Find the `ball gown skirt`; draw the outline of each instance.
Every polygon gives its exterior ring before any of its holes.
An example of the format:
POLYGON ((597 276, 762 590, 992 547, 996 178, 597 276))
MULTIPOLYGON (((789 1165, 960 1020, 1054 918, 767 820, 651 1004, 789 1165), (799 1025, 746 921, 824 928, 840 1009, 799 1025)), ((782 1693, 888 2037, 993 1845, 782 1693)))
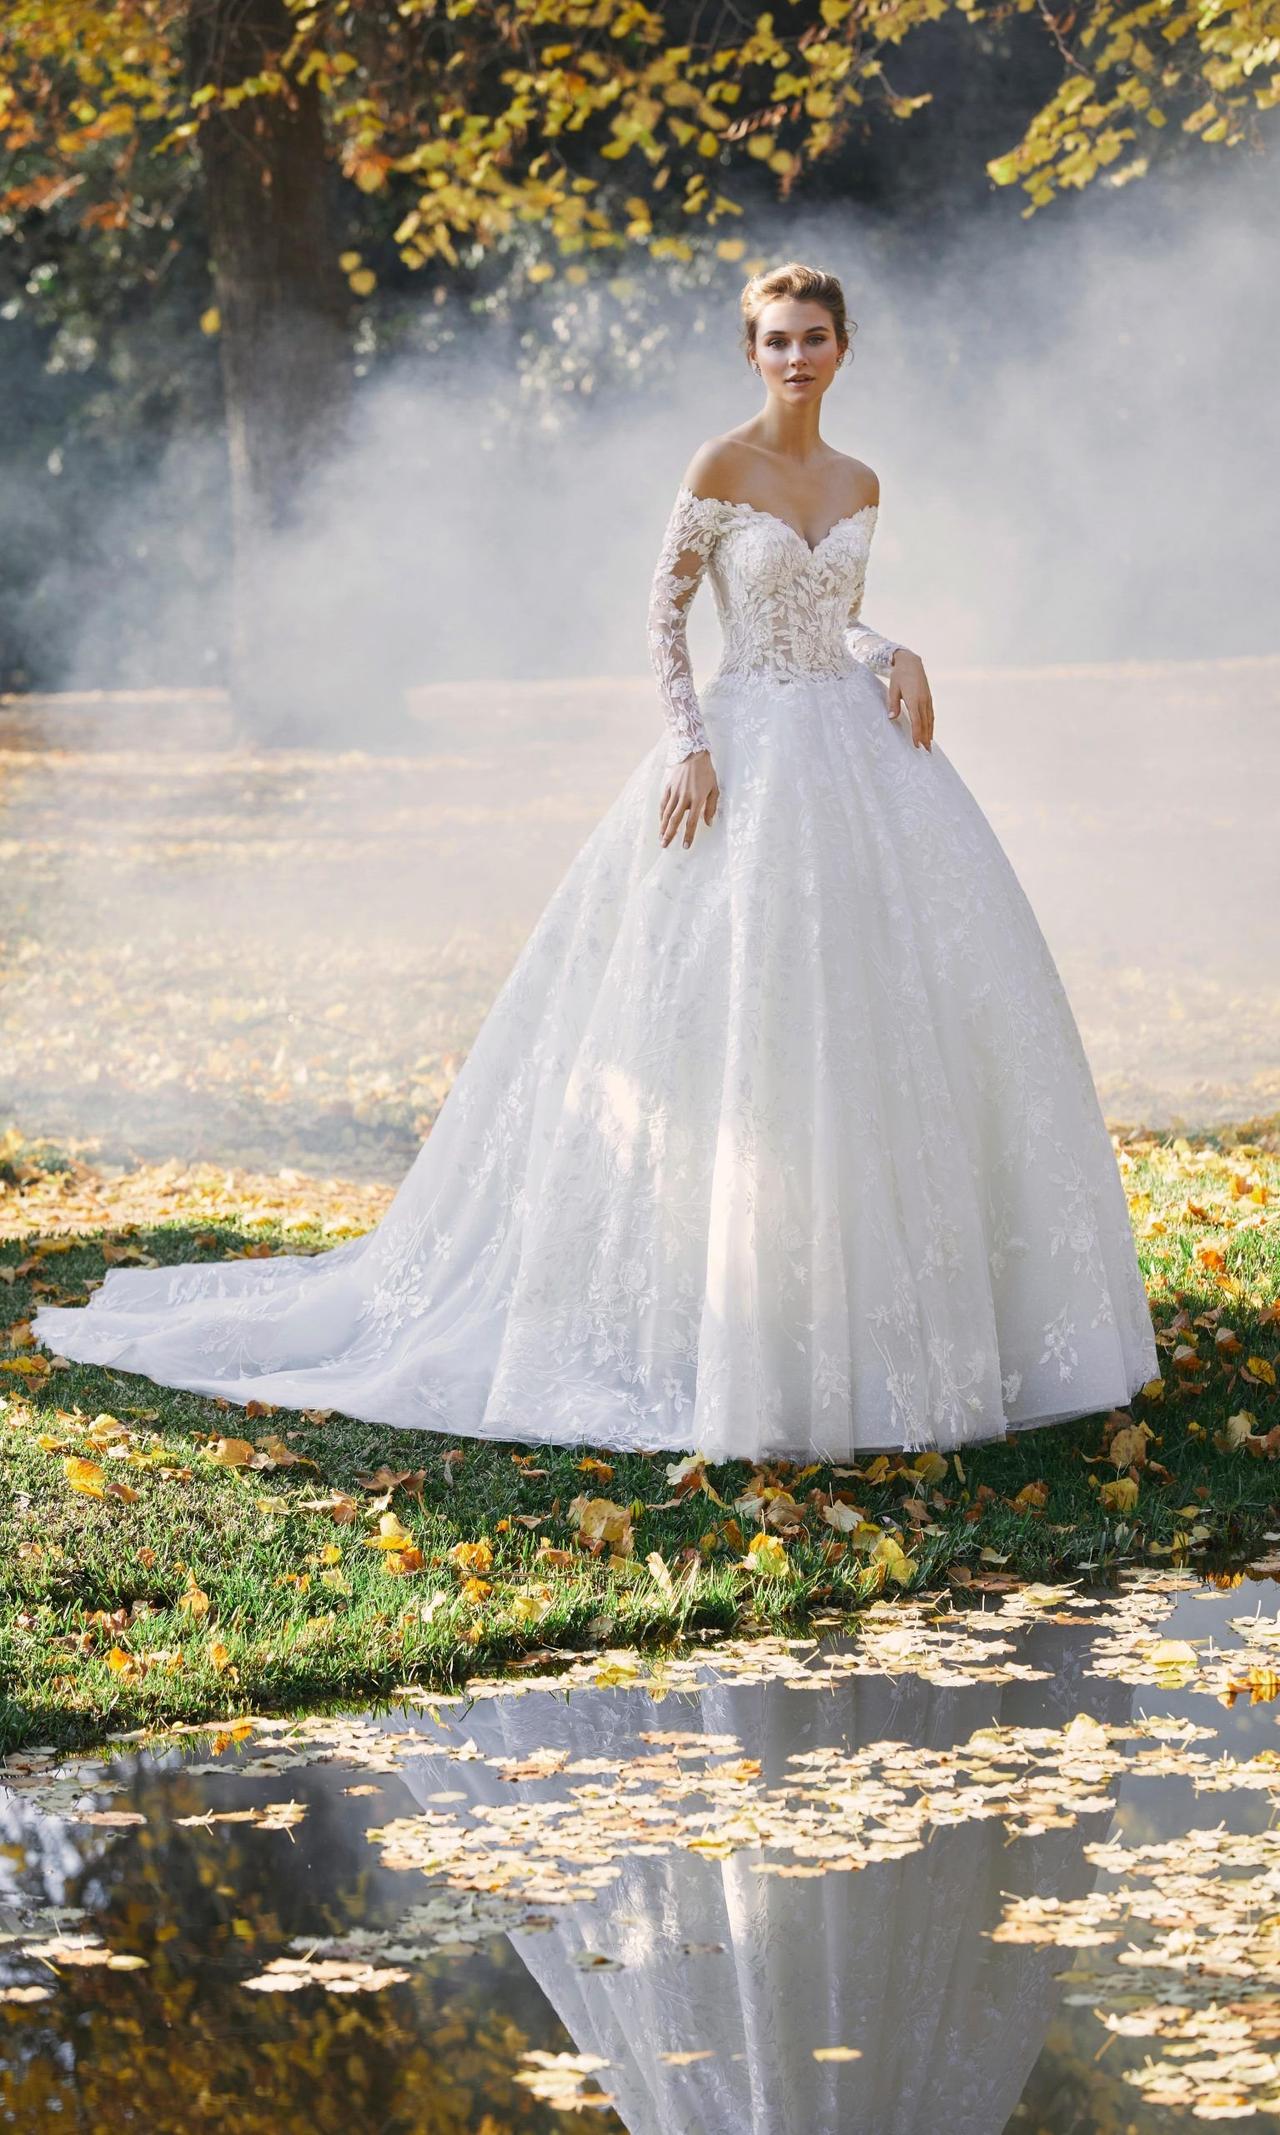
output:
POLYGON ((905 715, 888 720, 879 639, 856 621, 874 511, 839 522, 817 549, 772 515, 681 491, 655 577, 668 736, 645 755, 573 861, 530 935, 389 1210, 370 1234, 314 1256, 110 1271, 86 1308, 41 1308, 32 1331, 52 1351, 236 1402, 323 1407, 389 1425, 545 1443, 840 1461, 867 1448, 947 1448, 1122 1405, 1159 1367, 1123 1187, 1077 1027, 1049 949, 996 834, 941 747, 913 747, 905 715), (661 847, 658 810, 668 763, 706 741, 722 791, 714 822, 661 847), (720 667, 695 701, 686 668, 682 612, 709 562, 727 648, 720 667))

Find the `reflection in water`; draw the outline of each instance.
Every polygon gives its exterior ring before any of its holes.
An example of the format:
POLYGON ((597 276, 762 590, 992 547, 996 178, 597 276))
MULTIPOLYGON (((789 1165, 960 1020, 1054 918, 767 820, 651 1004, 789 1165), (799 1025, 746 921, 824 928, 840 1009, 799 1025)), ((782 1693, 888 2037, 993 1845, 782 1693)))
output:
MULTIPOLYGON (((999 1817, 933 1832, 921 1847, 868 1810, 868 1843, 891 1855, 853 1873, 830 1868, 847 1850, 816 1826, 806 1858, 761 1865, 751 1853, 691 1864, 686 1852, 629 1852, 593 1907, 575 1908, 542 1933, 513 1935, 513 1944, 579 2048, 609 2063, 602 2078, 630 2135, 803 2135, 874 2127, 884 2135, 983 2135, 1003 2129, 1035 2062, 1055 2007, 1062 1953, 989 1941, 1008 1891, 1073 1896, 1094 1882, 1082 1848, 1106 1828, 1096 1813, 1010 1844, 999 1817), (592 1968, 592 1956, 618 1961, 618 1971, 592 1968)), ((567 1751, 571 1769, 531 1789, 545 1799, 616 1787, 618 1773, 664 1757, 706 1754, 759 1759, 764 1787, 782 1786, 798 1767, 823 1772, 822 1750, 839 1750, 831 1788, 849 1787, 843 1760, 875 1744, 950 1749, 988 1725, 1063 1728, 1082 1710, 1113 1721, 1129 1715, 1130 1690, 1081 1675, 1089 1629, 1042 1627, 1028 1649, 1044 1680, 945 1689, 918 1679, 854 1678, 816 1696, 779 1681, 710 1687, 660 1704, 597 1690, 552 1707, 529 1698, 478 1707, 456 1724, 485 1761, 428 1762, 405 1773, 423 1808, 463 1788, 472 1803, 509 1804, 513 1788, 492 1760, 567 1751)), ((575 1857, 575 1818, 566 1819, 558 1842, 567 1861, 575 1857)))
MULTIPOLYGON (((922 1607, 875 1611, 857 1642, 726 1647, 668 1669, 668 1694, 610 1685, 624 1670, 582 1662, 569 1691, 533 1685, 361 1722, 257 1723, 247 1738, 129 1753, 114 1792, 82 1773, 11 1768, 0 1807, 0 2124, 32 2132, 217 2128, 230 2135, 361 2129, 483 2135, 593 2128, 614 2135, 1064 2135, 1111 2125, 1145 2135, 1199 2124, 1153 2103, 1183 2080, 1177 2040, 1161 2090, 1127 2081, 1150 2058, 1151 2033, 1108 2041, 1095 2009, 1131 2020, 1133 1998, 1107 1939, 1074 1955, 1074 1990, 1060 1985, 1073 1951, 1048 1940, 1005 1940, 1011 1923, 1085 1911, 1121 1924, 1121 1960, 1141 1928, 1093 1857, 1110 1828, 1112 1853, 1216 1824, 1267 1843, 1274 1758, 1230 1764, 1274 1736, 1267 1706, 1217 1701, 1254 1652, 1265 1676, 1280 1619, 1249 1646, 1248 1597, 1167 1589, 1100 1610, 1054 1597, 938 1625, 922 1607), (1149 1654, 1168 1633, 1246 1652, 1170 1647, 1153 1674, 1149 1654)), ((1212 1886, 1186 1884, 1187 1922, 1212 1886)))

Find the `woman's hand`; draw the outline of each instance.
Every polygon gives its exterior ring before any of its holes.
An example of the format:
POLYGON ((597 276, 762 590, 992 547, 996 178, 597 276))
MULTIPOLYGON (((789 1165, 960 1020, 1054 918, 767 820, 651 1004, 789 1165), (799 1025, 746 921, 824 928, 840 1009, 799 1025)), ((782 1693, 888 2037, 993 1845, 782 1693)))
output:
POLYGON ((703 749, 695 752, 670 768, 662 790, 660 814, 660 838, 664 848, 669 845, 687 814, 687 823, 683 840, 686 849, 691 845, 699 820, 710 824, 714 818, 720 792, 709 750, 703 749))
POLYGON ((922 661, 916 653, 900 646, 893 655, 889 673, 889 718, 896 718, 903 707, 907 708, 913 746, 922 745, 931 752, 934 723, 933 703, 929 684, 922 661))

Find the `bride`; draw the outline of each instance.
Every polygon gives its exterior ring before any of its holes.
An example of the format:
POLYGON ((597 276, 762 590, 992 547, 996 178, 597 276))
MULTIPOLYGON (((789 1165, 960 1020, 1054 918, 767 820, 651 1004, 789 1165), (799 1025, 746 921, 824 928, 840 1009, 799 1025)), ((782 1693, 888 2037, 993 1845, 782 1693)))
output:
POLYGON ((750 280, 741 299, 746 354, 765 391, 758 414, 696 453, 676 494, 654 572, 647 622, 668 733, 647 752, 560 882, 493 1005, 425 1144, 373 1232, 318 1255, 109 1272, 87 1308, 43 1308, 32 1323, 37 1340, 73 1360, 112 1365, 231 1401, 326 1407, 381 1424, 532 1441, 842 1462, 865 1448, 954 1446, 1122 1405, 1159 1367, 1119 1169, 1069 1003, 1040 928, 990 824, 940 747, 921 659, 859 620, 879 493, 874 473, 821 438, 820 404, 850 346, 844 296, 834 275, 791 263, 750 280), (719 667, 698 693, 686 647, 686 613, 703 575, 710 577, 724 640, 719 667))

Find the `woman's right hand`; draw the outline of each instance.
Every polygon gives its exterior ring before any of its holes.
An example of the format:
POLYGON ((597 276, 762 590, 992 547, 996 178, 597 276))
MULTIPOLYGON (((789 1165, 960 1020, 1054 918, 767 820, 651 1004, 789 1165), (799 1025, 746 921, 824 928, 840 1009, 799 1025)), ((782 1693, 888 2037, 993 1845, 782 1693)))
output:
POLYGON ((699 820, 710 824, 714 818, 720 792, 709 750, 703 749, 695 752, 670 768, 662 790, 660 809, 660 839, 664 848, 669 845, 685 817, 687 822, 683 840, 686 849, 691 845, 699 820))

